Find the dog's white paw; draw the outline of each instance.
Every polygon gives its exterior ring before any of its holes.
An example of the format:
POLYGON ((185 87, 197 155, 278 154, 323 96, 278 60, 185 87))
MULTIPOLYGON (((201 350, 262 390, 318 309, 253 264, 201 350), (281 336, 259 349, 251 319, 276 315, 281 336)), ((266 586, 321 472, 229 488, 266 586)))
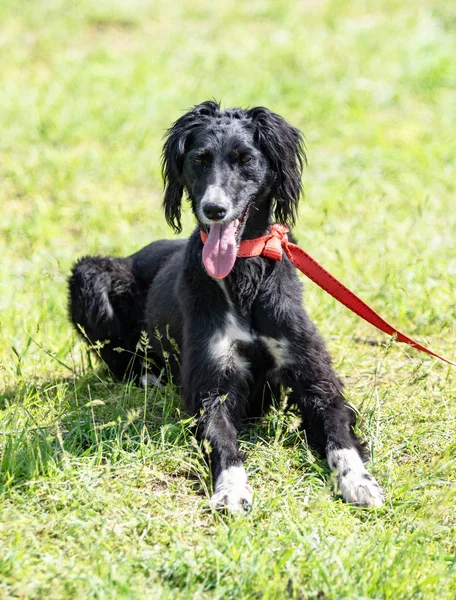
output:
POLYGON ((384 502, 384 498, 382 490, 373 476, 368 473, 357 450, 353 448, 348 448, 344 449, 329 449, 327 453, 328 463, 331 469, 337 473, 338 486, 342 494, 343 499, 347 502, 366 507, 378 507, 382 506, 384 502))
POLYGON ((240 488, 226 487, 213 494, 210 500, 211 507, 217 510, 226 510, 233 514, 237 513, 246 512, 250 509, 252 501, 253 494, 251 486, 248 484, 240 488))
POLYGON ((232 514, 246 512, 250 509, 252 503, 253 493, 252 488, 248 482, 244 468, 241 466, 233 466, 223 470, 217 479, 214 493, 210 500, 211 507, 217 510, 226 510, 232 514))
POLYGON ((343 476, 339 473, 338 480, 339 487, 345 501, 351 503, 366 507, 381 507, 384 502, 384 498, 382 490, 373 476, 366 471, 362 473, 353 471, 350 471, 343 476))

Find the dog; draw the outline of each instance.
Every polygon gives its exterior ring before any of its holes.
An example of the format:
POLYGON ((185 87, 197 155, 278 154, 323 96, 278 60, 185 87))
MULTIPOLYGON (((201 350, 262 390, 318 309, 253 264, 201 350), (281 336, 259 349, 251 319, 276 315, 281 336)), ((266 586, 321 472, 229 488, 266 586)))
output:
POLYGON ((196 435, 208 453, 214 484, 211 506, 234 513, 250 508, 253 496, 236 438, 243 419, 262 415, 284 388, 289 389, 288 402, 299 409, 308 442, 327 457, 330 469, 336 473, 339 488, 344 501, 368 507, 380 507, 384 501, 382 489, 365 467, 365 447, 354 431, 356 417, 353 408, 344 400, 342 383, 331 366, 331 359, 319 333, 302 306, 302 287, 294 267, 286 257, 280 262, 263 256, 237 258, 239 242, 265 236, 274 221, 292 228, 296 218, 305 156, 301 132, 265 107, 222 109, 218 103, 209 101, 199 104, 178 119, 167 132, 163 151, 164 211, 167 223, 177 232, 181 232, 181 209, 184 192, 188 197, 198 226, 188 240, 157 240, 128 258, 86 257, 75 263, 69 282, 71 319, 80 332, 100 349, 101 355, 116 378, 136 377, 154 384, 167 364, 181 388, 185 409, 196 416, 196 435), (148 371, 144 372, 144 361, 137 347, 142 330, 148 333, 148 371), (207 234, 205 245, 200 232, 207 234))

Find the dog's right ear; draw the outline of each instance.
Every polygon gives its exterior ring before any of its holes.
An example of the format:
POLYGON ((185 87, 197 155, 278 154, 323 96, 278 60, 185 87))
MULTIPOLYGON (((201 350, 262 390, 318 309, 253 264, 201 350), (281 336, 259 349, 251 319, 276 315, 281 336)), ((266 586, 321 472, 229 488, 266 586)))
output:
POLYGON ((203 125, 220 110, 219 103, 212 101, 208 101, 197 105, 177 120, 167 132, 162 155, 162 172, 165 188, 163 204, 167 223, 178 233, 182 231, 181 220, 181 210, 184 187, 182 176, 185 156, 191 136, 199 126, 203 125))
POLYGON ((184 136, 184 129, 180 123, 182 116, 168 131, 162 154, 162 172, 164 183, 164 193, 163 206, 167 223, 178 233, 182 231, 181 220, 181 208, 183 191, 182 174, 183 165, 185 154, 185 146, 186 136, 184 136))

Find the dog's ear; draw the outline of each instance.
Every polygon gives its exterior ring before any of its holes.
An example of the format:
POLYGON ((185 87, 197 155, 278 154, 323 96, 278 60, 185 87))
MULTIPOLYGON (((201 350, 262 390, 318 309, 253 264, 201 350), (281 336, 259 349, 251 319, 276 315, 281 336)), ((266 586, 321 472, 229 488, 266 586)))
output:
POLYGON ((185 144, 186 138, 180 118, 168 131, 162 154, 162 172, 164 183, 164 193, 163 206, 167 223, 178 233, 182 230, 181 221, 181 209, 183 190, 183 186, 181 178, 185 153, 185 144))
POLYGON ((181 209, 184 186, 182 179, 184 160, 190 139, 196 128, 205 124, 209 118, 213 117, 220 109, 219 104, 213 101, 208 101, 197 105, 177 120, 167 132, 162 155, 162 172, 165 188, 163 204, 167 223, 178 233, 182 231, 181 220, 181 209))
POLYGON ((301 180, 303 165, 306 160, 301 132, 289 124, 280 116, 263 107, 249 109, 248 113, 254 127, 255 140, 264 154, 268 159, 274 174, 274 179, 272 192, 275 200, 274 217, 276 221, 291 227, 295 222, 301 187, 301 180))

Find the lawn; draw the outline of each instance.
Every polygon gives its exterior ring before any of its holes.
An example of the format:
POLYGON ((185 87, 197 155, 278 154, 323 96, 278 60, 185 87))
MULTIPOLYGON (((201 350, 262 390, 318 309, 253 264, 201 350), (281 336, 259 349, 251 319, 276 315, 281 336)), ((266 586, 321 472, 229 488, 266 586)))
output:
MULTIPOLYGON (((0 5, 0 468, 0 598, 177 599, 454 599, 456 595, 456 369, 384 337, 306 280, 306 306, 326 338, 349 399, 360 411, 359 428, 370 444, 371 470, 387 492, 385 508, 370 511, 348 506, 339 499, 325 462, 309 449, 296 427, 296 415, 277 408, 241 433, 247 471, 255 491, 253 510, 245 517, 227 517, 208 510, 211 481, 172 383, 162 391, 113 382, 68 323, 66 280, 74 258, 90 253, 125 255, 160 237, 173 236, 162 219, 160 159, 163 132, 186 108, 214 96, 227 107, 265 105, 304 130, 309 162, 304 175, 305 190, 295 235, 306 250, 398 327, 455 361, 456 287, 456 60, 456 19, 452 0, 399 1, 335 0, 158 1, 146 0, 3 0, 0 5)), ((192 230, 192 218, 187 210, 183 237, 192 230)))

